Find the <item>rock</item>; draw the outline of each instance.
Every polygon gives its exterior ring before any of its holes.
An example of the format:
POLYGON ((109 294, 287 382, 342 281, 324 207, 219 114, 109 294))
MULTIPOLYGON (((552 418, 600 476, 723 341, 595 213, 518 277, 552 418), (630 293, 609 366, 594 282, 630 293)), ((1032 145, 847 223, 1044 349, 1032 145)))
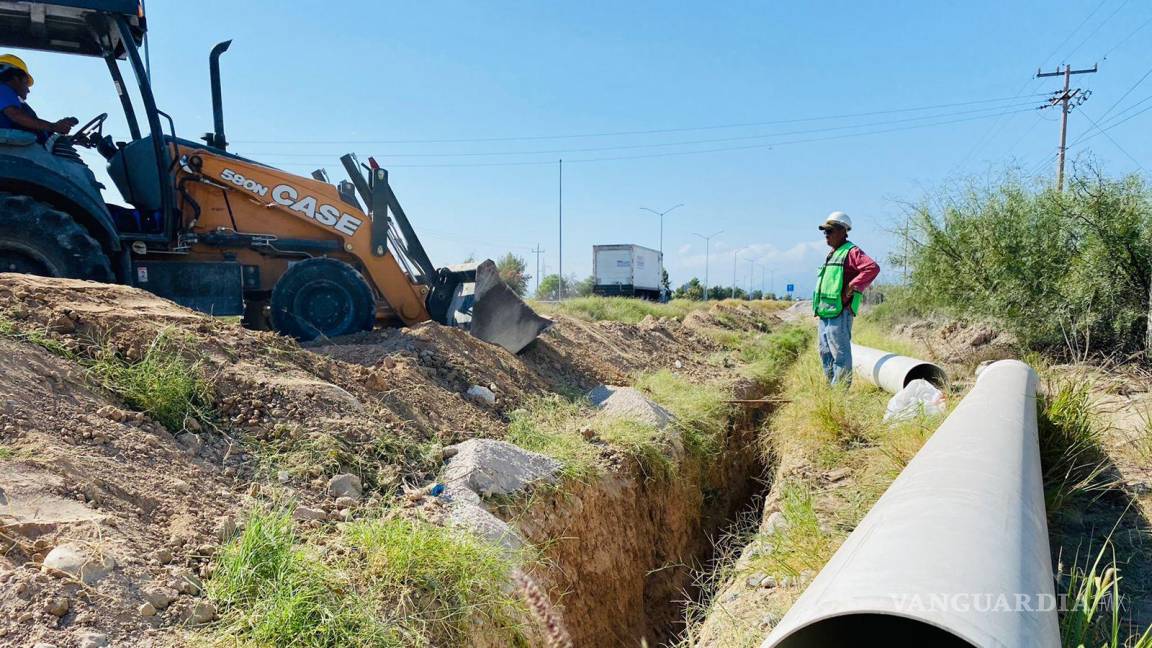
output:
POLYGON ((46 602, 44 607, 45 611, 54 616, 58 617, 62 617, 66 615, 70 608, 70 601, 68 598, 60 597, 55 597, 50 599, 46 602))
POLYGON ((452 446, 448 446, 441 449, 441 460, 447 460, 453 457, 458 453, 458 449, 452 446))
POLYGON ((160 548, 153 553, 153 559, 162 564, 167 564, 173 561, 173 554, 171 550, 166 548, 160 548))
POLYGON ((549 457, 525 450, 507 442, 488 439, 470 439, 454 446, 459 451, 446 465, 443 481, 448 486, 449 494, 462 487, 482 496, 507 495, 525 490, 530 484, 541 481, 554 484, 562 466, 559 462, 549 457))
POLYGON ((496 545, 504 548, 507 553, 511 556, 519 552, 525 546, 525 541, 514 528, 485 509, 476 502, 457 501, 452 504, 448 514, 448 522, 451 526, 462 529, 479 536, 496 545))
POLYGON ((762 523, 762 533, 765 535, 771 535, 788 528, 788 524, 781 511, 775 511, 762 523))
POLYGON ((748 587, 752 588, 759 587, 762 581, 767 578, 767 575, 759 572, 747 577, 745 582, 748 587))
POLYGON ((680 360, 676 360, 674 363, 674 367, 677 369, 681 369, 683 368, 683 364, 680 360))
POLYGON ((230 516, 222 516, 217 519, 215 525, 215 533, 217 538, 222 542, 228 541, 237 531, 237 525, 234 519, 230 516))
POLYGON ((179 592, 175 589, 166 587, 156 587, 145 589, 142 594, 143 599, 156 610, 162 610, 167 608, 179 596, 179 592))
POLYGON ((95 632, 87 632, 80 635, 78 644, 79 648, 103 648, 108 647, 109 643, 106 635, 95 632))
POLYGON ((289 471, 285 470, 281 470, 277 472, 277 481, 282 484, 286 484, 290 481, 291 477, 289 471))
POLYGON ((190 454, 197 454, 203 446, 203 441, 199 434, 188 432, 177 434, 176 441, 190 454))
POLYGON ((194 433, 202 431, 202 425, 194 418, 188 417, 184 424, 186 430, 194 433))
POLYGON ((652 425, 661 430, 676 420, 673 414, 651 400, 636 388, 601 385, 588 393, 587 397, 592 404, 610 416, 652 425))
POLYGON ((826 473, 826 479, 830 482, 837 482, 842 480, 851 475, 852 471, 848 468, 839 468, 826 473))
POLYGON ((767 576, 761 580, 759 584, 759 587, 768 589, 777 587, 778 583, 775 577, 771 576, 767 576))
POLYGON ((355 507, 358 501, 356 498, 345 496, 336 498, 335 504, 338 509, 350 509, 355 507))
POLYGON ((496 398, 495 394, 490 388, 478 385, 472 385, 466 392, 466 396, 471 400, 480 404, 491 407, 496 405, 496 398))
POLYGON ((115 567, 115 561, 108 555, 93 557, 88 552, 76 545, 64 544, 56 547, 49 552, 44 560, 42 569, 45 573, 62 572, 77 578, 89 585, 94 584, 109 574, 115 567))
POLYGON ((215 605, 209 601, 198 601, 184 609, 180 619, 190 625, 195 625, 207 623, 215 619, 217 614, 215 605))
POLYGON ((145 602, 138 607, 138 613, 143 617, 152 617, 157 614, 157 610, 155 606, 151 603, 145 602))
POLYGON ((34 648, 57 648, 56 644, 52 644, 44 642, 38 642, 31 647, 34 648))
POLYGON ((327 486, 330 493, 336 497, 348 497, 359 499, 363 493, 362 483, 359 477, 355 475, 346 473, 336 475, 329 479, 327 486))
POLYGON ((322 509, 313 508, 302 506, 298 506, 294 511, 292 517, 297 520, 301 521, 318 520, 323 520, 327 519, 327 512, 322 509))
POLYGON ((203 590, 203 585, 201 580, 195 575, 189 572, 184 572, 176 576, 170 583, 170 588, 191 596, 198 596, 203 590))

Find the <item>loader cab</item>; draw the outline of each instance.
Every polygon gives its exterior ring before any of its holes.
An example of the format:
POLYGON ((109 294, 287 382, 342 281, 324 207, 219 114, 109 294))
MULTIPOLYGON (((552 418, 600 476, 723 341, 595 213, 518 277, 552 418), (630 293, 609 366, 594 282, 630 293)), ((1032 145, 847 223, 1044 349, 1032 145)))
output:
MULTIPOLYGON (((120 101, 128 133, 104 134, 104 114, 93 119, 64 140, 66 144, 94 148, 108 161, 108 173, 131 208, 105 204, 93 177, 88 188, 82 182, 64 183, 50 166, 6 157, 0 149, 0 190, 32 195, 69 213, 98 239, 111 258, 117 274, 123 276, 129 267, 128 248, 137 240, 149 247, 166 248, 175 241, 178 222, 168 143, 176 138, 173 120, 157 108, 141 50, 147 27, 141 0, 57 0, 53 2, 0 1, 0 46, 103 58, 120 101), (123 68, 128 68, 139 104, 134 103, 123 68)), ((79 163, 78 156, 72 155, 71 164, 79 163)))

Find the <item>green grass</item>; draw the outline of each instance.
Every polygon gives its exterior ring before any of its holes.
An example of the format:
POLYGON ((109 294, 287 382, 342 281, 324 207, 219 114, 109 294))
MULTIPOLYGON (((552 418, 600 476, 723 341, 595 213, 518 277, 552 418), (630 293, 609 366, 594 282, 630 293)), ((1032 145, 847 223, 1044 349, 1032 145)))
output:
POLYGON ((4 445, 0 445, 0 460, 5 460, 13 458, 15 455, 15 451, 11 448, 4 445))
POLYGON ((600 461, 602 448, 591 441, 596 439, 636 461, 645 477, 664 478, 675 472, 667 434, 654 426, 604 415, 593 408, 583 399, 572 401, 554 395, 529 401, 523 408, 512 413, 506 440, 526 449, 549 456, 561 462, 563 477, 584 481, 602 472, 600 461))
POLYGON ((394 518, 353 523, 345 531, 344 540, 359 555, 351 567, 358 571, 379 611, 398 634, 416 645, 453 645, 461 645, 477 624, 505 631, 511 643, 519 634, 519 624, 525 610, 522 603, 507 589, 515 564, 501 549, 463 532, 450 530, 417 520, 394 518))
POLYGON ((663 370, 640 376, 635 382, 635 386, 649 395, 658 404, 670 411, 676 418, 676 425, 681 435, 686 451, 700 455, 712 455, 720 450, 733 408, 725 401, 731 397, 727 388, 721 385, 705 384, 663 370))
POLYGON ((565 477, 582 480, 593 476, 599 472, 597 448, 588 441, 581 431, 592 418, 592 413, 585 402, 571 401, 555 395, 533 399, 527 402, 524 407, 512 412, 506 440, 525 449, 552 457, 563 464, 562 473, 565 477))
POLYGON ((252 515, 239 536, 221 548, 215 560, 215 570, 206 584, 208 594, 222 612, 221 621, 213 636, 218 644, 261 646, 317 648, 388 646, 408 646, 400 633, 385 626, 362 597, 353 595, 349 576, 321 560, 294 531, 293 522, 287 512, 259 511, 252 515))
POLYGON ((1067 594, 1068 606, 1060 615, 1060 628, 1062 645, 1071 648, 1152 648, 1152 626, 1141 632, 1132 633, 1126 620, 1122 617, 1123 599, 1120 585, 1123 579, 1110 540, 1106 540, 1095 557, 1078 564, 1073 564, 1067 572, 1058 576, 1063 591, 1056 594, 1067 594))
POLYGON ((310 648, 440 646, 463 645, 470 632, 480 627, 508 638, 509 646, 517 641, 524 607, 508 584, 516 562, 497 547, 468 534, 421 521, 395 517, 354 522, 337 535, 299 535, 287 511, 262 509, 253 512, 241 533, 218 551, 212 575, 206 582, 208 595, 221 609, 221 620, 208 636, 216 644, 310 648))
POLYGON ((834 538, 821 527, 820 518, 814 506, 815 495, 809 486, 801 482, 790 481, 782 485, 780 491, 780 510, 786 523, 774 533, 760 539, 764 545, 771 545, 771 551, 758 554, 749 562, 748 569, 781 578, 788 577, 794 578, 807 571, 818 572, 832 555, 839 544, 839 540, 834 538))
POLYGON ((130 361, 110 347, 104 347, 89 364, 88 373, 96 382, 122 398, 129 406, 146 413, 169 430, 176 431, 183 429, 190 418, 205 421, 209 418, 212 391, 208 382, 202 375, 200 361, 187 359, 187 352, 170 333, 162 332, 149 346, 140 360, 130 361))
POLYGON ((360 477, 367 490, 393 487, 401 476, 411 479, 432 478, 439 467, 441 446, 434 441, 412 437, 402 431, 380 428, 376 429, 366 428, 358 434, 336 433, 314 429, 310 430, 299 424, 281 423, 274 425, 267 441, 249 440, 266 474, 272 475, 283 469, 293 477, 307 480, 330 477, 342 473, 352 473, 360 477))
POLYGON ((769 334, 757 334, 746 340, 738 349, 738 357, 745 365, 741 372, 770 391, 778 388, 785 372, 802 353, 811 350, 814 336, 810 326, 791 326, 769 334))
POLYGON ((1050 517, 1058 516, 1066 509, 1083 507, 1114 486, 1106 474, 1107 458, 1101 445, 1103 428, 1091 402, 1091 386, 1086 380, 1074 378, 1048 379, 1047 388, 1040 394, 1038 427, 1042 469, 1044 478, 1046 506, 1050 517))
POLYGON ((666 317, 681 320, 690 312, 707 307, 717 302, 700 302, 679 299, 663 304, 635 298, 589 296, 569 299, 555 303, 535 303, 533 308, 546 313, 560 313, 588 321, 617 321, 632 324, 638 323, 649 315, 656 318, 666 317))
POLYGON ((915 358, 921 358, 926 355, 925 350, 914 342, 905 339, 893 337, 887 334, 888 326, 866 314, 853 321, 852 342, 859 345, 882 349, 889 352, 915 358))

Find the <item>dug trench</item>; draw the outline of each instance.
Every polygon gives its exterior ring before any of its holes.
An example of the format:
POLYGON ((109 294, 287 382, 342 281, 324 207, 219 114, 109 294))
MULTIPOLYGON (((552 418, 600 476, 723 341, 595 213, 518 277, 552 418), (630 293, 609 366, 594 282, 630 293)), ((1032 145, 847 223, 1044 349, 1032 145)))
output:
POLYGON ((760 398, 794 353, 776 353, 768 331, 787 327, 774 307, 723 303, 630 324, 556 311, 554 326, 519 357, 434 324, 368 333, 305 348, 287 339, 202 315, 131 288, 0 273, 0 645, 306 645, 549 645, 566 632, 574 645, 656 645, 676 638, 697 567, 709 559, 714 536, 748 503, 764 471, 753 439, 763 411, 734 406, 726 400, 760 398), (443 528, 445 504, 433 488, 456 445, 470 439, 509 440, 556 459, 561 478, 511 498, 482 503, 517 529, 532 548, 529 570, 555 613, 560 635, 520 601, 498 615, 470 595, 484 584, 450 555, 471 542, 443 528), (244 597, 222 575, 245 550, 282 541, 315 595, 304 608, 268 609, 275 602, 251 599, 270 583, 243 583, 244 597), (678 416, 668 431, 605 422, 581 395, 602 385, 637 385, 646 399, 678 416), (396 572, 397 555, 365 541, 400 529, 399 548, 431 536, 442 553, 419 557, 428 569, 396 572), (527 424, 558 407, 575 427, 563 430, 527 424), (453 569, 466 569, 452 598, 440 592, 453 569), (267 524, 269 512, 284 511, 285 528, 267 524), (323 623, 325 610, 341 613, 323 623), (482 386, 489 395, 468 396, 482 386))

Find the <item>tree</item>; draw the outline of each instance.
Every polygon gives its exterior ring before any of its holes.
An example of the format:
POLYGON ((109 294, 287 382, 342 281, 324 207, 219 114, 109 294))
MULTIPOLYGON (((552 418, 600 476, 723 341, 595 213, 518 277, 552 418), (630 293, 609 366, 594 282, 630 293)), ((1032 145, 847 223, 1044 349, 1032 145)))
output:
POLYGON ((560 278, 558 274, 548 274, 541 278, 535 297, 540 300, 556 300, 558 297, 558 291, 560 282, 560 278))
POLYGON ((661 285, 664 291, 671 293, 672 290, 671 287, 669 275, 666 269, 662 269, 662 276, 661 285))
POLYGON ((522 296, 526 293, 528 282, 531 276, 526 273, 526 264, 523 258, 514 255, 511 251, 505 255, 496 263, 497 269, 501 278, 517 295, 522 296))
POLYGON ((750 300, 760 300, 764 299, 764 293, 760 290, 753 290, 750 295, 750 300))
POLYGON ((576 296, 588 296, 593 294, 595 283, 595 278, 591 275, 582 280, 577 280, 575 275, 570 275, 566 281, 566 285, 571 295, 576 296))
POLYGON ((701 301, 704 297, 704 289, 699 279, 694 277, 681 286, 674 292, 673 297, 680 299, 687 299, 695 301, 701 301))

